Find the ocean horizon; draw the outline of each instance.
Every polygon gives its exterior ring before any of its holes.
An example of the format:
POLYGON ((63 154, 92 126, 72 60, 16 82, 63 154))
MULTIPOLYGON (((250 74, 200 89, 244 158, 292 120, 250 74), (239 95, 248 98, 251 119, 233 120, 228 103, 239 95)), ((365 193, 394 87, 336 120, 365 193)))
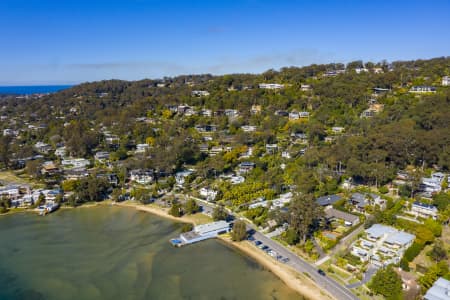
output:
POLYGON ((24 85, 22 86, 0 86, 0 94, 6 95, 10 94, 17 95, 21 95, 44 94, 53 93, 75 86, 73 85, 24 85))

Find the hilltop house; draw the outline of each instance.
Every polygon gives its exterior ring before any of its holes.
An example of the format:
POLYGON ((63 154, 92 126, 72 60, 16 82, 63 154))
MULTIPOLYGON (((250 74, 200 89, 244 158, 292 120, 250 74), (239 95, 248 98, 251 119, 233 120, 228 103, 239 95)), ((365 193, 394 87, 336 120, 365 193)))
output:
POLYGON ((45 143, 41 142, 37 142, 34 146, 37 152, 46 154, 47 153, 53 148, 49 145, 45 143))
POLYGON ((101 151, 98 152, 97 151, 94 157, 95 159, 96 160, 100 162, 105 162, 109 160, 110 159, 110 155, 109 152, 101 151))
POLYGON ((65 157, 66 155, 66 147, 64 146, 62 147, 60 147, 55 150, 55 155, 61 158, 65 157))
POLYGON ((354 243, 351 248, 351 253, 360 258, 361 261, 370 261, 374 266, 383 267, 391 264, 395 264, 399 263, 404 253, 409 246, 411 246, 415 238, 414 235, 398 230, 392 227, 379 224, 375 224, 365 231, 365 235, 354 243))
POLYGON ((259 83, 259 88, 264 89, 269 89, 273 90, 282 89, 284 88, 284 86, 283 84, 269 83, 261 83, 260 85, 259 83))
POLYGON ((82 158, 72 158, 70 159, 65 159, 61 161, 62 166, 65 168, 85 168, 89 166, 90 165, 90 161, 88 159, 82 158))
POLYGON ((432 86, 413 86, 409 91, 409 92, 414 93, 434 93, 436 92, 436 88, 432 86))
POLYGON ((251 109, 250 110, 251 114, 257 114, 261 113, 261 109, 262 109, 261 105, 254 105, 256 104, 252 105, 251 109))
POLYGON ((147 144, 137 144, 136 147, 135 153, 144 153, 151 147, 147 144))
POLYGON ((445 174, 440 172, 436 172, 431 174, 431 177, 425 177, 423 178, 419 187, 422 191, 431 193, 440 192, 442 188, 441 186, 443 181, 445 177, 445 174))
POLYGON ((211 94, 207 91, 203 90, 195 90, 191 92, 191 95, 197 97, 208 96, 211 94))
POLYGON ((249 125, 245 125, 240 128, 245 132, 252 132, 256 131, 257 127, 258 126, 249 125))
POLYGON ((416 217, 429 218, 437 219, 437 217, 438 211, 436 206, 427 204, 420 202, 417 201, 412 204, 411 208, 410 213, 415 215, 416 217))
POLYGON ((442 85, 445 86, 449 86, 450 84, 450 76, 444 76, 442 79, 442 85))
POLYGON ((301 84, 301 88, 300 86, 301 91, 311 91, 312 89, 311 85, 303 84, 301 84))
POLYGON ((256 165, 255 163, 251 162, 243 162, 239 164, 239 169, 238 173, 243 174, 247 173, 254 169, 256 165))
POLYGON ((276 144, 266 144, 265 149, 266 147, 266 153, 269 154, 273 154, 277 152, 278 150, 278 145, 276 144))

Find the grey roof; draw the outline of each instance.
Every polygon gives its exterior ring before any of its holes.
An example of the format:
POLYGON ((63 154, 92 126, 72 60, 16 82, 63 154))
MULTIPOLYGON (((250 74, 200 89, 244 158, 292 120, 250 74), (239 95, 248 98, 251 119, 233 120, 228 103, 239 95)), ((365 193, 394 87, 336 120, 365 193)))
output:
POLYGON ((348 222, 352 223, 358 220, 359 218, 358 216, 344 212, 332 208, 325 210, 325 214, 327 218, 334 218, 341 219, 348 222))
POLYGON ((316 202, 318 205, 325 206, 333 204, 342 198, 338 195, 329 195, 327 196, 323 196, 316 199, 316 202))
POLYGON ((389 243, 394 244, 405 245, 409 243, 416 238, 414 237, 416 236, 405 232, 400 231, 393 233, 394 234, 388 236, 385 241, 389 243))
POLYGON ((447 280, 441 277, 442 278, 439 278, 427 292, 424 297, 425 300, 446 300, 450 299, 450 281, 447 280))
POLYGON ((378 238, 384 235, 385 234, 389 234, 394 233, 397 231, 396 229, 392 227, 379 224, 375 224, 366 230, 366 231, 368 234, 376 238, 378 238))

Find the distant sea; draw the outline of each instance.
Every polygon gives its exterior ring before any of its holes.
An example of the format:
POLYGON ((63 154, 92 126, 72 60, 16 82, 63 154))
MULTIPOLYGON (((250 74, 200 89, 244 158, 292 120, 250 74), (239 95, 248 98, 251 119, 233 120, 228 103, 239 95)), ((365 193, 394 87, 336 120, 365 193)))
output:
POLYGON ((0 86, 0 94, 13 94, 22 95, 41 94, 52 93, 67 89, 73 86, 74 85, 41 85, 37 86, 0 86))

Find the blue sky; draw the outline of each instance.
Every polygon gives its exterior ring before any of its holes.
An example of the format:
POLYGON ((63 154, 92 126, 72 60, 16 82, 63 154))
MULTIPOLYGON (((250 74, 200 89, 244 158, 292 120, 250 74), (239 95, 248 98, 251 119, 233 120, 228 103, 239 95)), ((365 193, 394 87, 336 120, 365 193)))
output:
POLYGON ((394 1, 326 0, 322 1, 254 0, 166 1, 158 0, 0 0, 0 85, 41 84, 64 84, 115 78, 130 80, 196 73, 208 73, 219 74, 245 72, 253 73, 285 66, 302 66, 314 63, 345 62, 360 59, 365 61, 402 60, 450 55, 450 1, 394 1))

